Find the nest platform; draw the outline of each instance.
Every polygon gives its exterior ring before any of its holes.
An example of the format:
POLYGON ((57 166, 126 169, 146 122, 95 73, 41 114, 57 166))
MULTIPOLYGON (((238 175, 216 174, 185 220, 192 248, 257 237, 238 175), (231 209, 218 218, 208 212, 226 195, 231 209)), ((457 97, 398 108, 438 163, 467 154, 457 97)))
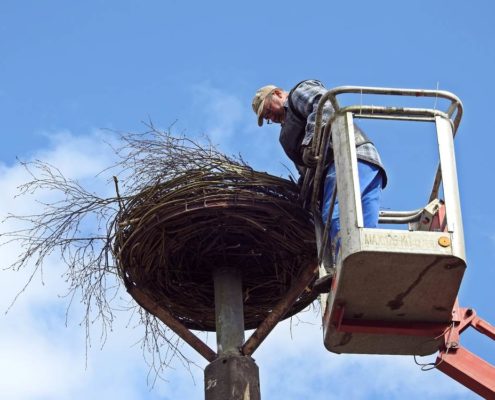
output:
MULTIPOLYGON (((316 248, 313 223, 310 214, 298 204, 298 188, 293 182, 253 170, 249 167, 234 165, 223 165, 208 171, 189 171, 182 176, 150 187, 126 202, 118 217, 118 228, 115 245, 119 271, 127 287, 136 287, 154 301, 156 306, 166 310, 191 330, 215 331, 214 289, 212 273, 215 268, 239 268, 242 273, 245 329, 255 329, 289 289, 301 271, 310 263, 316 264, 316 248)), ((284 317, 290 317, 309 305, 314 297, 304 292, 284 317)))

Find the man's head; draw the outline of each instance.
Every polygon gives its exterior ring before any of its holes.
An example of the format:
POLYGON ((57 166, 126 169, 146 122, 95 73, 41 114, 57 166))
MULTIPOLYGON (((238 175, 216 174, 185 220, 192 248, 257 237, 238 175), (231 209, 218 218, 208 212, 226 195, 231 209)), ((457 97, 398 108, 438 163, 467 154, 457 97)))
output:
POLYGON ((263 125, 263 120, 265 119, 272 122, 279 123, 284 122, 285 114, 284 102, 288 94, 284 90, 273 85, 267 85, 257 90, 252 102, 253 111, 257 114, 259 127, 263 125))

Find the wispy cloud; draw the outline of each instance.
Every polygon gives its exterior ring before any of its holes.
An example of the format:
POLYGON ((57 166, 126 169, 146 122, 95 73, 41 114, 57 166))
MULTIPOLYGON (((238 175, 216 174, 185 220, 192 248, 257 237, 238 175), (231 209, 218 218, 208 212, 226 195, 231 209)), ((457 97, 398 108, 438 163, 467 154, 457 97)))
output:
MULTIPOLYGON (((29 280, 35 266, 31 265, 20 271, 2 270, 0 282, 0 307, 1 313, 0 346, 0 392, 5 399, 67 399, 98 398, 106 392, 109 398, 139 399, 140 386, 145 384, 146 370, 139 347, 130 348, 141 336, 143 332, 125 329, 124 325, 129 316, 115 326, 119 333, 109 340, 104 353, 99 351, 101 345, 96 328, 93 332, 93 348, 89 348, 89 356, 86 369, 85 329, 80 324, 83 318, 84 310, 78 299, 73 302, 69 316, 69 323, 66 328, 66 312, 70 299, 59 297, 67 292, 67 284, 62 275, 66 268, 55 254, 47 259, 42 273, 37 273, 29 286, 19 297, 8 313, 4 314, 16 296, 29 280)), ((66 177, 74 179, 94 178, 95 174, 107 165, 112 155, 102 141, 101 134, 96 134, 78 137, 66 132, 49 136, 51 146, 33 155, 33 159, 38 158, 60 168, 66 177)), ((10 167, 2 166, 0 173, 0 209, 5 213, 26 214, 39 212, 41 205, 29 196, 14 197, 17 186, 27 181, 29 177, 25 169, 18 165, 10 167)), ((16 242, 0 247, 2 269, 11 264, 22 250, 16 242)), ((15 229, 16 222, 7 222, 2 225, 2 231, 15 229)), ((126 303, 126 293, 121 293, 126 303)), ((49 198, 50 194, 45 192, 44 197, 49 198)))
POLYGON ((231 141, 238 133, 239 126, 244 119, 246 114, 245 109, 246 107, 235 94, 224 92, 226 91, 214 87, 208 82, 203 82, 192 87, 193 108, 199 113, 198 120, 202 122, 206 132, 215 145, 231 141))

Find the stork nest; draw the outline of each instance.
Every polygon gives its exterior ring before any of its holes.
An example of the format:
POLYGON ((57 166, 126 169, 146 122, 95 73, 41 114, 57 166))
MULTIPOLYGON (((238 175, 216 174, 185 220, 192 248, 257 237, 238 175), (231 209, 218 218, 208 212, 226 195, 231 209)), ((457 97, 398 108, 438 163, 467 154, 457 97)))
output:
MULTIPOLYGON (((115 246, 119 271, 126 284, 139 288, 160 307, 166 309, 189 329, 215 331, 214 288, 212 274, 215 268, 238 268, 242 273, 245 329, 256 328, 289 289, 301 271, 310 263, 315 263, 316 253, 313 222, 310 215, 298 203, 298 188, 293 182, 253 170, 247 166, 224 163, 208 170, 193 170, 144 190, 127 201, 119 214, 115 246)), ((305 291, 283 318, 290 317, 311 303, 314 297, 305 291)))

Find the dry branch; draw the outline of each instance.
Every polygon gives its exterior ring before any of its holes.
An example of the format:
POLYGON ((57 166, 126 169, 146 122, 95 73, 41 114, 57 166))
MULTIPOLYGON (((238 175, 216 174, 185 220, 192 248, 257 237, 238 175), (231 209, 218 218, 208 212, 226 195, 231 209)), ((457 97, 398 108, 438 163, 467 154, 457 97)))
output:
MULTIPOLYGON (((116 176, 108 181, 108 185, 115 185, 116 197, 101 197, 84 188, 77 182, 66 178, 55 166, 39 161, 24 164, 32 179, 20 187, 20 195, 35 194, 48 190, 59 194, 58 200, 41 203, 41 212, 31 215, 12 215, 8 217, 25 225, 22 229, 1 234, 4 242, 17 241, 23 250, 11 268, 17 269, 32 265, 34 275, 52 252, 59 251, 67 267, 66 274, 70 295, 79 297, 86 307, 86 327, 96 318, 102 320, 104 327, 111 327, 115 310, 111 307, 119 276, 127 287, 136 287, 186 326, 197 330, 215 330, 212 268, 234 266, 242 269, 246 328, 255 328, 284 294, 304 267, 315 260, 316 251, 311 217, 298 203, 298 187, 291 181, 253 170, 240 158, 226 156, 208 143, 202 144, 155 129, 150 123, 148 132, 119 134, 121 146, 113 149, 118 158, 117 163, 101 174, 110 172, 116 176)), ((145 310, 139 309, 146 334, 143 347, 152 353, 152 367, 160 370, 179 352, 176 339, 145 310)), ((292 315, 311 303, 313 299, 309 292, 302 295, 285 317, 292 315)))

